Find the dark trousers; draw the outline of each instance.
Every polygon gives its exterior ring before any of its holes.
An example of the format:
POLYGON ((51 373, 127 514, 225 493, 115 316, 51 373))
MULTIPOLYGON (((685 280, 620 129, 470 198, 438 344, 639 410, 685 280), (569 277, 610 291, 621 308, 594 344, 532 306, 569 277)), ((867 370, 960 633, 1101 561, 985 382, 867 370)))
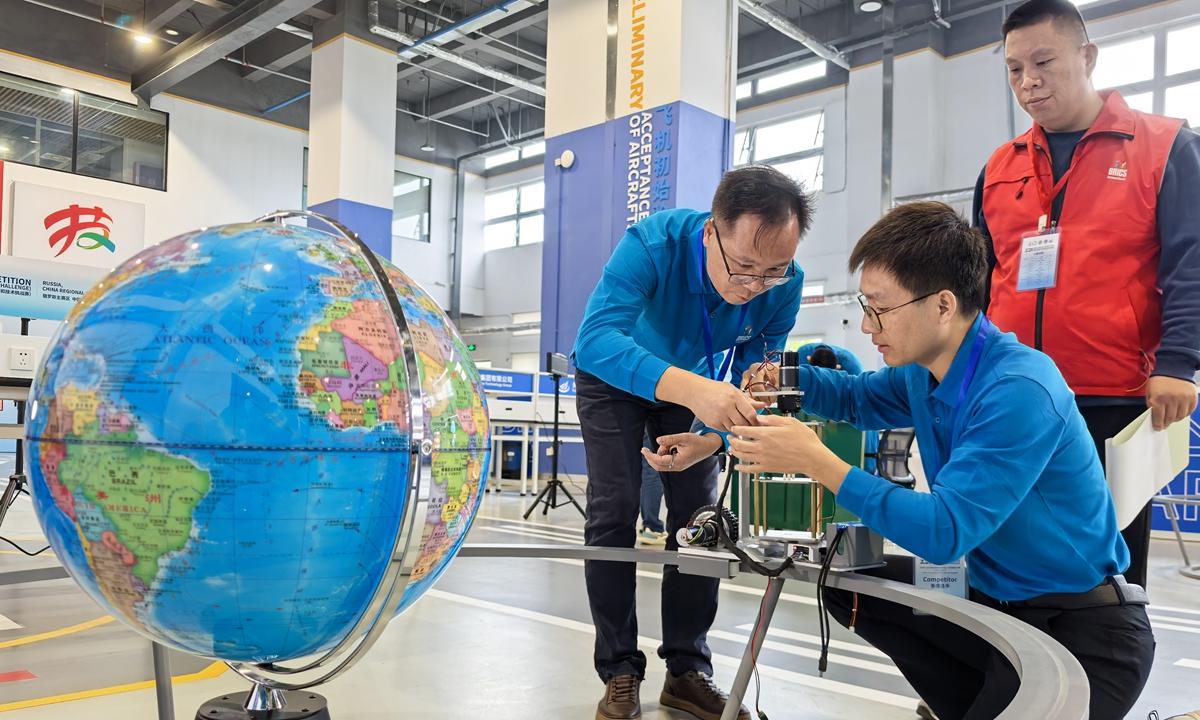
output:
MULTIPOLYGON (((859 594, 855 613, 855 593, 827 588, 824 597, 832 617, 847 628, 855 615, 854 631, 890 658, 940 720, 988 720, 997 716, 1013 700, 1020 681, 1010 663, 986 641, 958 626, 932 615, 915 615, 910 607, 859 594)), ((1009 609, 972 588, 971 600, 995 608, 1037 628, 1062 644, 1082 664, 1091 686, 1090 720, 1121 720, 1136 702, 1150 673, 1156 643, 1143 605, 1101 607, 1079 610, 1009 609)), ((910 584, 913 580, 913 558, 888 555, 887 567, 863 573, 910 584)), ((1027 678, 1027 682, 1038 682, 1038 678, 1027 678)))
MULTIPOLYGON (((635 543, 641 500, 643 434, 648 431, 651 438, 690 431, 694 416, 690 410, 674 404, 649 401, 617 389, 584 372, 576 372, 577 406, 587 459, 587 520, 585 526, 585 544, 591 546, 631 548, 635 543)), ((596 630, 595 667, 603 682, 619 675, 634 675, 644 679, 647 657, 638 649, 638 628, 635 605, 636 563, 586 561, 585 574, 591 612, 596 630)), ((662 620, 663 642, 657 651, 675 677, 691 670, 712 674, 711 655, 705 637, 716 615, 719 580, 681 574, 676 566, 664 567, 662 586, 662 620)), ((661 474, 667 509, 667 550, 678 550, 675 534, 699 507, 716 502, 717 460, 711 457, 683 471, 661 474)))
MULTIPOLYGON (((1146 406, 1130 405, 1099 405, 1095 406, 1080 406, 1080 411, 1096 446, 1102 467, 1106 458, 1105 441, 1113 437, 1145 411, 1146 406)), ((1121 531, 1130 553, 1130 566, 1123 574, 1128 582, 1146 587, 1152 516, 1152 503, 1148 503, 1130 525, 1121 531)))

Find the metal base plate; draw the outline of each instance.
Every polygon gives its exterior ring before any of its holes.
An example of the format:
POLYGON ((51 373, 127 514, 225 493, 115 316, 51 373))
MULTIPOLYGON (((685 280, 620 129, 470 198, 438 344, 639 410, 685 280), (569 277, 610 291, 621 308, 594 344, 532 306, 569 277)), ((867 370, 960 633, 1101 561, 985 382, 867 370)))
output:
POLYGON ((215 698, 207 702, 197 711, 195 720, 331 720, 327 705, 327 700, 323 696, 307 691, 285 691, 286 705, 283 710, 264 712, 249 712, 243 706, 248 696, 237 693, 215 698))

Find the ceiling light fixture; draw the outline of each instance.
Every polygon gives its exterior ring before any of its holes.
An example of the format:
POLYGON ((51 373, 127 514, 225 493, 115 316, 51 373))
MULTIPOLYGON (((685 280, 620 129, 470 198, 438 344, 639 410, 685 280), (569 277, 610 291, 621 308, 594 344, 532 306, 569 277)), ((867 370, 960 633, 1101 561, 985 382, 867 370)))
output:
POLYGON ((881 10, 883 5, 882 1, 876 0, 867 0, 859 5, 860 11, 865 12, 873 13, 881 10))
POLYGON ((426 136, 425 143, 419 148, 423 151, 428 152, 433 152, 435 148, 430 139, 430 134, 432 122, 429 116, 429 96, 430 90, 428 74, 424 78, 426 86, 426 91, 424 101, 424 111, 426 123, 426 136))
POLYGON ((166 34, 173 36, 175 36, 179 34, 177 30, 171 29, 169 28, 165 30, 166 34))
POLYGON ((0 153, 7 153, 11 150, 8 147, 4 146, 0 146, 0 153))
POLYGON ((138 34, 134 38, 136 42, 143 44, 148 44, 152 42, 152 38, 146 35, 142 34, 138 34))

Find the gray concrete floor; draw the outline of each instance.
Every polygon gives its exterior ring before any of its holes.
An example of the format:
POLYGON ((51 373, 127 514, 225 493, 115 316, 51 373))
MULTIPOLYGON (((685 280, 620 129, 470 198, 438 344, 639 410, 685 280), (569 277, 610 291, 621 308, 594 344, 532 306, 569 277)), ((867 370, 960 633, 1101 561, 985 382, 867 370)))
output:
MULTIPOLYGON (((602 688, 591 667, 592 631, 583 583, 582 563, 571 561, 460 558, 425 598, 392 624, 366 658, 344 676, 322 688, 335 718, 534 718, 591 719, 602 688)), ((152 677, 147 641, 115 622, 26 645, 4 647, 8 641, 97 620, 105 614, 67 579, 0 588, 0 634, 0 675, 26 669, 38 678, 0 684, 0 712, 13 703, 146 681, 152 677)), ((795 582, 787 587, 761 662, 763 708, 774 720, 852 718, 915 719, 916 696, 888 660, 836 625, 830 668, 823 679, 816 673, 817 619, 812 586, 795 582)), ((1158 644, 1155 668, 1143 697, 1129 718, 1143 719, 1154 708, 1164 717, 1200 708, 1200 582, 1178 576, 1179 552, 1173 542, 1154 541, 1150 594, 1158 644)), ((568 506, 522 521, 519 516, 532 498, 507 491, 486 496, 470 541, 493 543, 582 543, 582 518, 568 506)), ((763 582, 755 577, 722 583, 720 612, 710 637, 719 684, 729 685, 760 601, 763 582)), ((155 718, 154 690, 145 689, 3 712, 14 720, 84 716, 101 719, 155 718)), ((665 670, 653 651, 660 636, 658 567, 639 567, 640 636, 651 663, 642 697, 648 720, 692 717, 657 705, 665 670)), ((205 699, 246 689, 246 683, 228 671, 219 677, 175 685, 177 718, 190 718, 205 699)), ((36 550, 42 537, 28 499, 21 499, 0 533, 36 550)), ((28 558, 0 547, 0 572, 53 565, 54 557, 28 558)), ((210 662, 173 653, 175 675, 198 672, 210 662)), ((9 474, 0 457, 0 478, 9 474)))

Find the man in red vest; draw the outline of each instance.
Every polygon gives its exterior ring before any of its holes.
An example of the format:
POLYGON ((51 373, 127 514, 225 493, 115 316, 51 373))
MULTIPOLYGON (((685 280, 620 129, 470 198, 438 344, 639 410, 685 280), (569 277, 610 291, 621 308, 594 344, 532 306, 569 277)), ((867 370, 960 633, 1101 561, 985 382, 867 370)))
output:
MULTIPOLYGON (((1200 138, 1181 121, 1131 110, 1117 91, 1096 92, 1091 81, 1099 50, 1088 39, 1082 16, 1070 0, 1030 0, 1013 11, 1002 28, 1011 88, 1021 107, 1035 120, 1032 129, 994 151, 975 189, 974 216, 994 248, 988 316, 1003 331, 1014 332, 1020 341, 1050 355, 1073 391, 1103 462, 1105 442, 1150 407, 1155 430, 1190 416, 1198 404, 1194 376, 1200 365, 1200 206, 1195 195, 1200 179, 1200 138)), ((1125 574, 1129 582, 1145 586, 1151 517, 1149 505, 1123 533, 1133 561, 1125 574)))

